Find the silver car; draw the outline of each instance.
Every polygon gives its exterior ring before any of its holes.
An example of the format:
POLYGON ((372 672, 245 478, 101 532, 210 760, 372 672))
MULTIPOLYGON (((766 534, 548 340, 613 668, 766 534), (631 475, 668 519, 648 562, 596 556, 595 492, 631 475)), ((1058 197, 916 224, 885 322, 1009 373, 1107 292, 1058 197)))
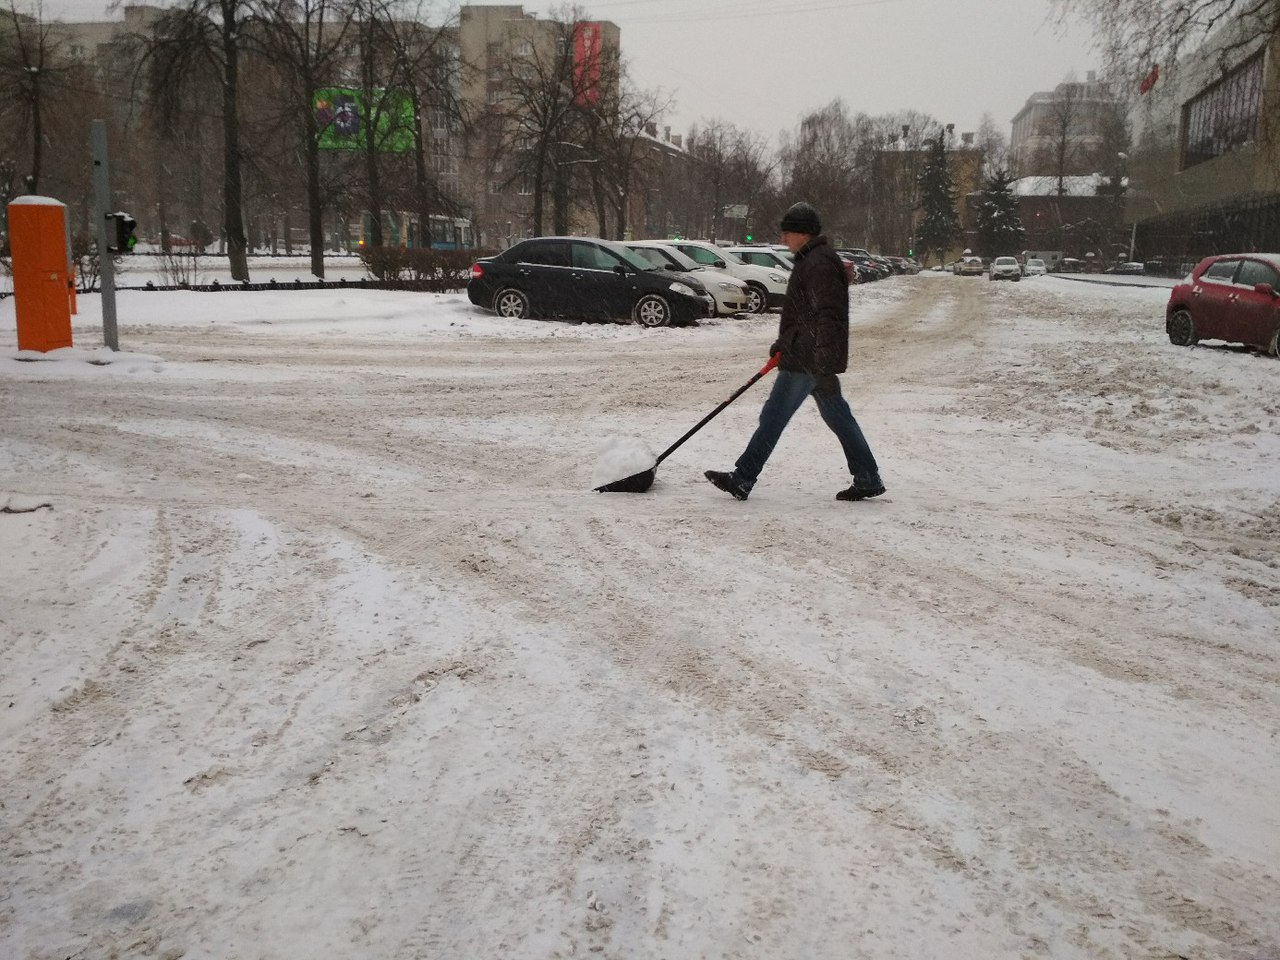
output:
POLYGON ((1021 266, 1015 257, 1009 256, 995 257, 990 265, 989 280, 1008 279, 1019 282, 1022 275, 1021 266))
POLYGON ((725 316, 746 311, 748 307, 749 293, 746 284, 727 273, 701 265, 679 250, 660 241, 633 241, 623 244, 656 267, 676 273, 687 273, 699 280, 714 299, 714 315, 725 316))

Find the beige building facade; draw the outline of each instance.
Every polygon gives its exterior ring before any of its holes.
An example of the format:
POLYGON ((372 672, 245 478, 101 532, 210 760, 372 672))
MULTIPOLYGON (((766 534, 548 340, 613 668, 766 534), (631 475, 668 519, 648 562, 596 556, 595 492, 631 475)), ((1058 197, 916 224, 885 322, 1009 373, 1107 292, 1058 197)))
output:
POLYGON ((1213 253, 1280 250, 1280 35, 1264 33, 1242 40, 1258 31, 1246 22, 1227 26, 1200 49, 1164 71, 1132 112, 1135 145, 1130 158, 1126 219, 1132 225, 1138 259, 1167 261, 1171 272, 1180 272, 1186 264, 1213 253))

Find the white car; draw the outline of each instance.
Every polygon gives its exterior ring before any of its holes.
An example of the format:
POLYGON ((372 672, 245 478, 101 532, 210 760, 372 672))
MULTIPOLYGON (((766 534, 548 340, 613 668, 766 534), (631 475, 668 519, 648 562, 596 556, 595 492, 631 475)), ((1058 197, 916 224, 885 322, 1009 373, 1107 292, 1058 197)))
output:
POLYGON ((1036 258, 1029 258, 1026 262, 1023 273, 1027 276, 1039 276, 1046 275, 1048 271, 1044 260, 1036 258))
POLYGON ((666 242, 702 265, 723 270, 745 283, 748 288, 748 301, 747 310, 752 313, 760 313, 772 308, 780 308, 785 301, 788 276, 787 271, 747 264, 728 250, 706 242, 677 239, 666 242))
POLYGON ((689 273, 700 281, 713 298, 715 314, 720 316, 729 315, 746 311, 749 297, 746 284, 726 272, 712 268, 704 267, 671 245, 660 241, 633 241, 623 244, 639 256, 657 267, 677 273, 689 273))
POLYGON ((1001 256, 993 259, 990 266, 989 275, 989 280, 1007 279, 1015 281, 1020 281, 1022 274, 1021 266, 1015 257, 1009 256, 1001 256))
POLYGON ((780 252, 777 248, 762 246, 733 246, 726 249, 747 264, 773 268, 790 272, 794 265, 789 252, 784 250, 780 252))

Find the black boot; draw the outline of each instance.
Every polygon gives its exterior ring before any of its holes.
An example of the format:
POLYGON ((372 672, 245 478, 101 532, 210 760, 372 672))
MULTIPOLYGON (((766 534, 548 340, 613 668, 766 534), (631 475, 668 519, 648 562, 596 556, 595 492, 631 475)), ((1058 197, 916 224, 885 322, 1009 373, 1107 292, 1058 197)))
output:
POLYGON ((744 501, 749 497, 750 489, 737 481, 731 473, 707 470, 704 475, 711 483, 721 490, 729 493, 740 501, 744 501))
POLYGON ((860 486, 855 483, 846 489, 839 491, 836 495, 836 499, 842 501, 858 501, 880 496, 886 492, 886 488, 880 484, 873 486, 860 486))

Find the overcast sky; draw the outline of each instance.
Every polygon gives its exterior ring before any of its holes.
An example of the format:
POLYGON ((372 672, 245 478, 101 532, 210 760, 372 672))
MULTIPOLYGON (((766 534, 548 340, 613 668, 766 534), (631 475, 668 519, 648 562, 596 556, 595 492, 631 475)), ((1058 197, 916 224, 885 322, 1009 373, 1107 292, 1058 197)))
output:
MULTIPOLYGON (((974 130, 988 110, 1007 135, 1011 119, 1032 92, 1049 89, 1072 73, 1081 78, 1099 66, 1090 31, 1081 24, 1063 30, 1052 20, 1049 0, 590 0, 582 0, 588 15, 620 25, 624 52, 641 87, 661 88, 676 98, 669 122, 675 132, 684 132, 691 123, 716 116, 775 139, 780 131, 793 129, 802 115, 841 96, 852 112, 881 113, 913 108, 955 125, 957 133, 974 130)), ((68 19, 121 19, 122 14, 105 15, 107 0, 45 0, 46 16, 68 19)), ((525 11, 546 15, 564 4, 534 0, 524 3, 525 11)))

